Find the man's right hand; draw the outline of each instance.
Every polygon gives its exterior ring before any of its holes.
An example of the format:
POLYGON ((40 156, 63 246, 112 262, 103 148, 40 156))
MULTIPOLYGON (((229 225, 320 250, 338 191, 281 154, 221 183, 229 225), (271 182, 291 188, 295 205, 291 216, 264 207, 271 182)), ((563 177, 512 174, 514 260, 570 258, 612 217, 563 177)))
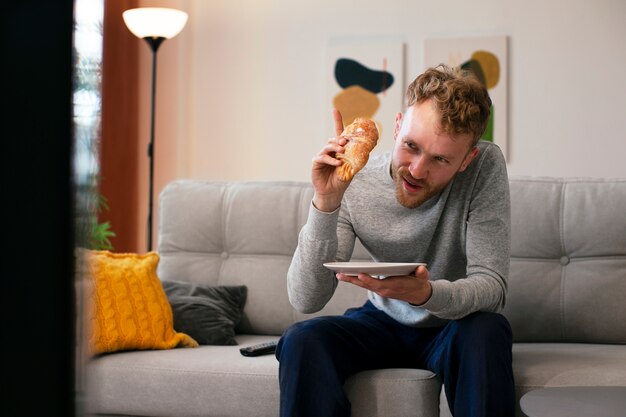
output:
POLYGON ((314 206, 319 210, 325 212, 331 212, 335 210, 340 206, 343 195, 349 184, 341 180, 336 173, 336 168, 342 165, 342 161, 334 157, 338 153, 343 153, 347 140, 341 136, 344 128, 341 114, 337 109, 333 109, 333 114, 336 136, 328 140, 326 146, 313 158, 312 181, 315 192, 313 199, 314 206))

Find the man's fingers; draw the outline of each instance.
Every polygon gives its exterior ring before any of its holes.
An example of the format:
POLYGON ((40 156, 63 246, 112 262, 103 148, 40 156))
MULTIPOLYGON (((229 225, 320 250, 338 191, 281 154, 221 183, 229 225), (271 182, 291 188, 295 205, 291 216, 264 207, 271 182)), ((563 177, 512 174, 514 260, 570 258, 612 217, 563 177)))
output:
POLYGON ((344 128, 343 121, 341 114, 338 109, 334 108, 333 111, 333 115, 335 127, 335 130, 336 136, 340 136, 343 132, 344 128))
POLYGON ((336 167, 341 165, 342 161, 335 158, 327 154, 320 154, 316 156, 315 156, 312 161, 317 164, 336 166, 336 167))
POLYGON ((415 276, 419 278, 425 279, 429 279, 429 275, 428 270, 425 265, 421 265, 417 267, 415 271, 415 276))
POLYGON ((329 155, 333 158, 336 154, 340 154, 345 152, 345 148, 346 140, 343 138, 329 138, 326 145, 322 148, 318 154, 318 156, 323 155, 329 155))
POLYGON ((351 283, 360 287, 368 289, 373 289, 371 284, 379 282, 379 280, 361 272, 358 276, 347 275, 342 273, 337 273, 336 276, 338 280, 351 283))
POLYGON ((358 286, 363 286, 363 283, 359 281, 356 277, 348 275, 346 275, 342 273, 338 273, 336 274, 335 274, 337 279, 341 281, 351 283, 358 286))
POLYGON ((313 162, 317 163, 330 164, 328 165, 339 166, 343 162, 336 158, 335 159, 335 154, 344 152, 344 147, 339 144, 335 141, 329 140, 328 144, 313 158, 313 162))
POLYGON ((344 153, 345 151, 344 144, 343 140, 329 140, 327 144, 324 146, 320 152, 320 154, 329 154, 344 153))
POLYGON ((340 146, 345 146, 348 142, 348 140, 344 137, 340 136, 336 136, 328 139, 327 144, 336 144, 340 146))

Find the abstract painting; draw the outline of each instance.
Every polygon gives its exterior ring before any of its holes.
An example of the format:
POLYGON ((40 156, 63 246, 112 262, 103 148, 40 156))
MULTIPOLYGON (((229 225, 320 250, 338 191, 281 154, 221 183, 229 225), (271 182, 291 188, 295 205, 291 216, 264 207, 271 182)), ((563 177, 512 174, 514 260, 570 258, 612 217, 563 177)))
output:
POLYGON ((425 68, 442 64, 446 64, 472 72, 487 88, 492 101, 491 115, 488 126, 482 139, 496 143, 501 149, 506 158, 508 158, 508 87, 508 67, 507 36, 496 36, 493 37, 429 39, 425 40, 424 57, 425 68))
POLYGON ((327 98, 324 110, 327 115, 329 136, 334 134, 334 125, 332 117, 332 107, 337 108, 342 114, 344 125, 351 123, 356 117, 366 117, 374 120, 379 128, 380 140, 372 154, 380 154, 393 148, 393 131, 396 113, 402 111, 404 92, 404 44, 398 41, 374 40, 365 40, 349 41, 333 40, 328 48, 327 61, 327 98))

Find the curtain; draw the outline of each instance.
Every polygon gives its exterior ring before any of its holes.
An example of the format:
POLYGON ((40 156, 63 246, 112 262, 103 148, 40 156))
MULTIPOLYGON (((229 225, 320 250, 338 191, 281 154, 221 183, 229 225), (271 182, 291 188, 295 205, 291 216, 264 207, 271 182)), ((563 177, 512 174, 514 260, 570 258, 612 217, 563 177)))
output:
POLYGON ((127 9, 138 7, 138 0, 106 0, 103 24, 102 113, 100 192, 108 201, 109 209, 100 213, 99 222, 109 221, 116 236, 110 239, 115 252, 138 252, 138 158, 142 156, 138 148, 138 89, 139 47, 144 45, 128 30, 123 21, 122 14, 127 9))

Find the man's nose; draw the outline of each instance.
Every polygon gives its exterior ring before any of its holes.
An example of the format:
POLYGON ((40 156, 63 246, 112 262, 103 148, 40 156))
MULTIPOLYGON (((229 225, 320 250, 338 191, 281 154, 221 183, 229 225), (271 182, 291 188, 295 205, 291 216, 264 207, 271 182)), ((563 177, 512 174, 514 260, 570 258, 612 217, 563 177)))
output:
POLYGON ((428 164, 425 158, 421 155, 414 157, 409 167, 409 171, 412 177, 416 179, 423 179, 427 177, 428 173, 428 164))

